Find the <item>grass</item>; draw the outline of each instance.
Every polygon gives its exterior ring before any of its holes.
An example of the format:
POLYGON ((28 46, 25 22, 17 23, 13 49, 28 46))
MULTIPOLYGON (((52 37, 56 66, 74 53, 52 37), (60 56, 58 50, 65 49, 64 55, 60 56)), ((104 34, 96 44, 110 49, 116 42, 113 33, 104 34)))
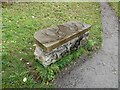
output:
POLYGON ((73 60, 80 56, 82 53, 87 52, 92 52, 93 49, 100 48, 102 40, 101 35, 102 30, 101 26, 100 17, 99 3, 84 3, 71 3, 73 2, 65 3, 37 3, 33 2, 35 3, 20 3, 8 4, 4 4, 2 10, 2 21, 3 25, 2 32, 2 43, 3 41, 2 48, 2 87, 5 88, 26 88, 24 87, 31 88, 32 88, 52 87, 51 83, 48 81, 52 81, 57 73, 68 64, 73 60), (82 47, 78 50, 73 52, 73 53, 67 55, 55 63, 46 68, 44 67, 36 60, 35 59, 33 54, 35 47, 33 46, 35 42, 34 41, 33 35, 37 30, 49 27, 69 21, 74 21, 72 20, 84 22, 92 25, 90 32, 89 39, 86 46, 82 47), (27 82, 22 82, 25 77, 27 78, 27 82), (29 65, 26 63, 30 63, 29 65))
POLYGON ((119 6, 120 2, 109 2, 109 4, 112 8, 114 11, 115 9, 116 15, 120 17, 120 14, 118 10, 119 10, 118 7, 119 9, 118 4, 119 6))
MULTIPOLYGON (((2 70, 2 30, 1 32, 2 28, 1 26, 0 28, 0 71, 3 71, 2 70)), ((2 73, 0 72, 0 90, 2 87, 2 73)), ((2 14, 1 16, 2 10, 0 9, 0 25, 2 25, 2 14)), ((0 2, 0 7, 1 9, 2 4, 0 2)))

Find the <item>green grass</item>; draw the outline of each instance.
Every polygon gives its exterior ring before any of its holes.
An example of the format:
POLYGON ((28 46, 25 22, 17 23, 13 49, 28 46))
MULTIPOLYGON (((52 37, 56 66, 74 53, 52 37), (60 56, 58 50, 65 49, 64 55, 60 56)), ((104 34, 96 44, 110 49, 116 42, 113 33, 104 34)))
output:
POLYGON ((35 3, 15 3, 11 5, 6 5, 5 3, 2 9, 2 22, 3 20, 2 39, 3 43, 2 48, 2 87, 5 88, 16 88, 14 87, 21 88, 25 87, 30 88, 31 88, 52 87, 49 81, 52 81, 57 73, 68 64, 73 60, 80 56, 82 53, 87 52, 92 52, 93 49, 100 48, 102 40, 101 35, 102 30, 101 27, 100 16, 99 3, 70 3, 72 2, 66 3, 37 3, 33 2, 35 3), (84 22, 92 25, 90 32, 89 39, 86 46, 82 47, 78 50, 73 52, 73 53, 67 55, 55 63, 46 68, 41 65, 36 59, 35 61, 34 55, 33 55, 35 47, 33 46, 35 42, 34 41, 33 35, 37 30, 53 26, 69 21, 74 21, 72 20, 84 22), (28 68, 26 65, 27 62, 32 62, 32 71, 29 66, 28 68), (27 77, 27 82, 23 82, 23 78, 27 77), (24 62, 20 61, 24 59, 24 62), (35 75, 33 74, 38 73, 35 75))
MULTIPOLYGON (((0 28, 0 71, 3 71, 2 70, 2 30, 1 32, 2 28, 1 26, 0 28)), ((2 87, 2 73, 0 72, 0 90, 2 87)), ((2 25, 2 14, 1 16, 2 10, 0 9, 0 25, 2 25)), ((1 9, 2 4, 0 2, 0 7, 1 9)))
POLYGON ((120 2, 109 2, 109 4, 112 8, 114 11, 115 9, 116 15, 120 17, 120 14, 118 10, 119 10, 118 7, 118 6, 120 3, 120 2))

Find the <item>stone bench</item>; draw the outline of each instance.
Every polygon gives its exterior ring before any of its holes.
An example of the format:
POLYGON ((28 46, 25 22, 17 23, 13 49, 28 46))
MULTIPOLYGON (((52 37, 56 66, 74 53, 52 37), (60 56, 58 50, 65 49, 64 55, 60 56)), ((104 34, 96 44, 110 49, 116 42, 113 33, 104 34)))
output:
POLYGON ((71 21, 60 25, 58 25, 54 27, 49 28, 35 32, 34 37, 36 41, 36 48, 34 54, 37 59, 40 60, 45 67, 51 64, 52 63, 53 63, 58 59, 62 57, 68 53, 69 53, 74 50, 77 50, 80 46, 84 45, 85 42, 87 38, 89 33, 89 28, 92 26, 87 24, 81 24, 80 22, 72 21, 71 21))

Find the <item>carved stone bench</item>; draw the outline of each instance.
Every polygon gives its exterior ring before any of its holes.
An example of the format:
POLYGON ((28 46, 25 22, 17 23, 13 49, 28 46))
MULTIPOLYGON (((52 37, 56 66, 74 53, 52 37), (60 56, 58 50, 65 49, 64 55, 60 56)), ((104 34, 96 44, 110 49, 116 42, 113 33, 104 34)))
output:
POLYGON ((68 53, 69 53, 74 50, 77 50, 80 46, 84 45, 89 33, 89 29, 91 26, 92 25, 84 24, 83 24, 79 22, 73 21, 71 21, 60 25, 58 25, 55 27, 48 28, 43 30, 38 30, 40 31, 35 32, 34 37, 36 41, 36 48, 34 54, 37 59, 40 60, 45 67, 51 64, 52 63, 53 63, 58 59, 62 57, 68 53))

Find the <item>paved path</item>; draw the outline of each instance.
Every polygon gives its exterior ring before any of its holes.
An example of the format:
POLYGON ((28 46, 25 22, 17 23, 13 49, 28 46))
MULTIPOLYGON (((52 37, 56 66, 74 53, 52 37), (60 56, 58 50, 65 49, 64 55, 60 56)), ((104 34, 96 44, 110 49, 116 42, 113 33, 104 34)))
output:
POLYGON ((115 14, 110 8, 107 3, 100 3, 101 7, 101 17, 103 28, 103 45, 101 49, 101 50, 98 51, 98 53, 94 54, 91 60, 87 60, 86 62, 81 65, 80 65, 72 70, 71 70, 69 74, 65 74, 62 78, 57 79, 56 84, 57 82, 57 87, 72 88, 114 88, 118 87, 118 29, 117 16, 116 18, 115 14))

